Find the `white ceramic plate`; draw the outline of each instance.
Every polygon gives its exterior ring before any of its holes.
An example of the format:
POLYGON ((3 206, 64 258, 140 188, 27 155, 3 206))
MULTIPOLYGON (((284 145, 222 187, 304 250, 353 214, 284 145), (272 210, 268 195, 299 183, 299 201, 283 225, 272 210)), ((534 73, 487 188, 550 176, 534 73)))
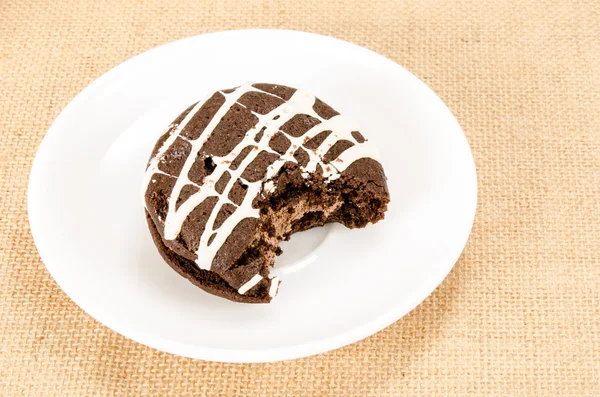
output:
POLYGON ((394 62, 359 46, 328 37, 299 32, 270 30, 227 31, 188 38, 152 49, 121 64, 92 83, 69 104, 51 126, 38 151, 30 176, 28 202, 31 229, 42 260, 59 285, 79 306, 103 324, 136 341, 167 352, 208 360, 235 362, 260 362, 296 358, 328 351, 362 339, 398 320, 426 298, 450 271, 466 243, 474 217, 476 205, 476 177, 473 159, 463 132, 447 107, 426 85, 394 62), (361 230, 348 230, 336 224, 296 235, 287 243, 274 271, 283 277, 279 294, 270 305, 240 305, 209 295, 181 278, 159 257, 145 223, 140 188, 144 168, 154 142, 173 118, 193 101, 202 98, 213 90, 236 86, 247 81, 270 82, 304 88, 360 123, 362 133, 379 147, 393 200, 384 221, 361 230))

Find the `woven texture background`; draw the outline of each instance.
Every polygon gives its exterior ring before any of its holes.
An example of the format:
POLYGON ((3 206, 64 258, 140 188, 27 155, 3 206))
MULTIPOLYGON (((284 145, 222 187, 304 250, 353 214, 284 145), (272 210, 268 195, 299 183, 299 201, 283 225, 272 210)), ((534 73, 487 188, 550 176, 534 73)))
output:
POLYGON ((389 1, 183 1, 101 1, 67 2, 0 0, 0 396, 167 396, 199 395, 216 396, 387 396, 395 395, 440 396, 600 396, 600 1, 419 0, 389 1), (309 31, 338 37, 367 47, 395 60, 429 84, 451 108, 468 136, 479 173, 479 205, 473 232, 466 250, 449 277, 423 304, 397 323, 360 343, 319 356, 282 363, 247 365, 209 363, 158 352, 115 334, 85 314, 58 288, 41 263, 30 234, 26 212, 26 192, 29 169, 38 146, 52 121, 73 96, 108 69, 143 51, 173 40, 210 31, 252 27, 275 27, 309 31))

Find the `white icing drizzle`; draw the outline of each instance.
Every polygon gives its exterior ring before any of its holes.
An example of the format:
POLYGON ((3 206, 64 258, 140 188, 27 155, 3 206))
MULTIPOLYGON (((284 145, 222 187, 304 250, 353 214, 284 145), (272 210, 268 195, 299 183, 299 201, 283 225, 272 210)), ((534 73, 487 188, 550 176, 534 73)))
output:
MULTIPOLYGON (((179 124, 171 133, 169 137, 165 141, 153 158, 150 161, 145 173, 145 178, 143 186, 145 192, 150 181, 155 174, 166 174, 157 167, 159 163, 170 146, 173 144, 185 127, 206 101, 199 101, 179 124)), ((167 131, 173 128, 173 123, 168 127, 167 131)))
POLYGON ((244 294, 259 283, 264 278, 259 274, 255 274, 251 279, 244 284, 238 289, 238 293, 243 294, 244 294))
MULTIPOLYGON (((199 110, 205 101, 197 103, 171 134, 152 159, 147 169, 143 186, 147 188, 154 174, 166 174, 158 169, 158 165, 165 153, 178 137, 191 143, 191 150, 177 179, 168 202, 167 214, 164 223, 164 238, 168 240, 176 239, 185 220, 194 209, 209 197, 217 197, 218 201, 207 220, 197 251, 197 265, 202 269, 210 270, 214 257, 238 223, 246 218, 259 218, 259 210, 252 207, 252 202, 259 193, 270 193, 276 189, 272 179, 286 162, 297 162, 293 155, 297 149, 302 147, 309 157, 309 163, 302 170, 302 175, 306 178, 316 171, 318 163, 322 165, 323 175, 329 181, 337 179, 344 170, 356 160, 367 157, 377 159, 378 155, 375 148, 367 142, 359 143, 350 133, 359 129, 356 123, 339 114, 326 121, 313 110, 316 98, 303 90, 297 90, 289 100, 265 115, 252 112, 259 120, 231 152, 224 156, 211 156, 215 166, 212 174, 206 177, 198 192, 193 194, 176 209, 176 203, 184 186, 188 184, 197 185, 190 181, 188 174, 198 154, 221 120, 234 104, 242 105, 237 102, 242 95, 251 91, 272 95, 257 88, 248 83, 229 93, 222 93, 226 100, 197 139, 189 140, 180 135, 184 128, 199 110), (291 143, 287 151, 281 155, 270 148, 269 143, 272 137, 279 132, 281 126, 298 114, 305 114, 317 119, 321 122, 297 138, 286 134, 291 143), (250 182, 240 177, 261 151, 275 153, 280 157, 268 167, 264 179, 254 182, 250 182), (218 229, 214 228, 215 220, 224 204, 234 204, 227 196, 239 178, 247 187, 243 201, 218 229), (347 140, 355 144, 325 166, 321 160, 332 146, 340 140, 347 140), (328 130, 332 131, 316 150, 305 149, 302 145, 320 133, 328 130), (229 166, 242 150, 248 146, 255 146, 234 171, 229 166), (231 176, 221 195, 216 191, 215 186, 225 172, 229 172, 231 176), (264 127, 263 135, 259 141, 255 143, 255 138, 264 127), (215 237, 209 242, 214 233, 215 237)), ((257 274, 239 288, 238 293, 243 294, 263 279, 257 274)), ((276 277, 271 280, 270 295, 274 297, 280 280, 276 277)))
POLYGON ((270 193, 272 193, 276 188, 274 183, 272 180, 268 180, 270 181, 265 182, 263 186, 263 192, 270 193))
POLYGON ((271 284, 269 290, 269 295, 272 299, 277 293, 280 281, 279 277, 273 277, 271 280, 271 284))

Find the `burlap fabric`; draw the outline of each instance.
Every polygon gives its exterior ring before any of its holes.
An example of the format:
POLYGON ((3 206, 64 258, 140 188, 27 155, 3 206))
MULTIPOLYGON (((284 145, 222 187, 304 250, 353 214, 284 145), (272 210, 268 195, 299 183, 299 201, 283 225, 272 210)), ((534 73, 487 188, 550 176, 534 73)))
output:
POLYGON ((65 2, 0 0, 0 396, 186 396, 396 396, 600 396, 600 3, 596 1, 482 1, 478 0, 338 1, 133 1, 65 2), (122 337, 93 320, 66 297, 46 271, 33 245, 26 214, 26 190, 29 170, 37 148, 51 122, 74 95, 107 70, 134 55, 165 42, 210 31, 253 27, 274 27, 309 31, 334 36, 368 47, 400 63, 430 85, 452 109, 470 141, 479 174, 479 205, 473 232, 463 256, 445 282, 418 309, 385 330, 361 342, 327 354, 289 362, 249 365, 209 363, 159 352, 122 337))

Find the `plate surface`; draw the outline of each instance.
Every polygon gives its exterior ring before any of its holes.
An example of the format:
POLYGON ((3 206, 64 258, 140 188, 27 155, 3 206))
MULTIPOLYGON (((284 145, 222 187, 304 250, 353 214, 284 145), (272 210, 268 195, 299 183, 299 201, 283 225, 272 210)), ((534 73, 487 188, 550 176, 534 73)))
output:
POLYGON ((217 32, 169 43, 132 58, 100 77, 73 99, 51 126, 36 155, 29 182, 28 204, 31 229, 42 260, 61 288, 84 310, 111 329, 141 343, 171 353, 208 360, 235 362, 261 362, 296 358, 324 352, 355 342, 384 328, 406 314, 428 296, 450 271, 466 244, 476 209, 476 174, 471 152, 462 130, 446 106, 424 83, 395 63, 364 48, 332 38, 300 32, 269 30, 217 32), (144 167, 155 140, 181 110, 215 90, 235 86, 248 81, 277 83, 307 89, 342 113, 357 120, 364 135, 379 147, 392 198, 386 220, 361 230, 348 230, 336 224, 299 234, 283 245, 284 255, 278 258, 274 271, 283 277, 279 294, 270 305, 242 305, 211 296, 179 277, 158 255, 146 226, 140 191, 144 167))

